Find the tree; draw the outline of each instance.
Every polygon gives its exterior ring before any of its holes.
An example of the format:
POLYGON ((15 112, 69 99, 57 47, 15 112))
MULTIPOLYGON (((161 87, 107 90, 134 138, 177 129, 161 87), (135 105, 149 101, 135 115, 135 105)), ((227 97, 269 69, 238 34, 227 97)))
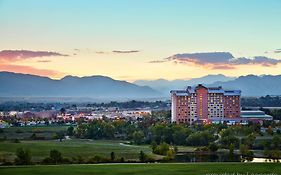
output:
POLYGON ((242 143, 249 146, 251 149, 255 141, 256 137, 253 133, 249 135, 245 138, 243 140, 242 138, 242 143))
POLYGON ((169 149, 167 152, 167 158, 170 160, 174 159, 175 153, 176 152, 172 149, 169 149))
POLYGON ((239 149, 241 155, 244 156, 246 155, 249 150, 248 146, 244 144, 240 144, 239 149))
POLYGON ((243 158, 247 160, 247 161, 251 161, 252 160, 254 155, 253 151, 249 150, 248 146, 243 144, 240 144, 239 150, 242 157, 243 158))
POLYGON ((272 139, 272 142, 275 149, 279 149, 281 144, 281 138, 279 136, 275 135, 272 139))
POLYGON ((153 140, 151 143, 152 152, 155 153, 155 151, 157 147, 157 143, 153 140))
POLYGON ((66 111, 66 109, 65 108, 61 108, 60 111, 61 115, 65 115, 66 111))
POLYGON ((140 163, 141 162, 145 162, 146 158, 146 156, 144 152, 142 151, 140 151, 139 156, 140 163))
POLYGON ((73 126, 69 126, 67 129, 67 135, 69 136, 73 136, 74 134, 74 127, 73 126))
POLYGON ((176 146, 174 146, 174 150, 176 154, 178 151, 178 147, 176 146))
POLYGON ((111 157, 111 161, 114 162, 115 160, 115 153, 113 152, 111 152, 110 157, 111 157))
POLYGON ((57 150, 54 149, 50 151, 50 158, 52 163, 56 164, 61 163, 63 159, 62 156, 61 152, 60 152, 57 150))
POLYGON ((234 157, 234 147, 235 149, 234 144, 230 144, 229 147, 229 157, 231 161, 234 157))
POLYGON ((274 149, 276 150, 272 150, 271 153, 271 157, 274 159, 280 159, 281 157, 281 153, 279 149, 274 149))
POLYGON ((76 129, 75 136, 79 138, 85 138, 87 133, 87 125, 79 123, 76 129))
POLYGON ((143 142, 144 138, 144 133, 141 131, 136 131, 133 133, 133 137, 134 143, 139 144, 141 144, 143 142))
POLYGON ((223 146, 227 148, 228 147, 232 144, 235 146, 237 145, 238 147, 239 143, 239 138, 238 138, 233 135, 228 135, 230 136, 222 136, 220 140, 220 141, 222 145, 223 146))
POLYGON ((60 140, 61 143, 62 139, 64 139, 65 135, 65 133, 61 131, 59 132, 57 132, 55 136, 55 138, 60 140))
POLYGON ((273 131, 271 126, 268 126, 267 132, 269 133, 267 134, 273 135, 273 131))
POLYGON ((190 132, 187 128, 185 128, 182 126, 175 125, 175 126, 171 128, 174 130, 172 137, 173 135, 173 140, 174 144, 178 145, 182 145, 186 144, 186 140, 187 136, 191 133, 190 132))
POLYGON ((218 149, 219 148, 217 144, 213 142, 211 142, 208 147, 211 152, 216 152, 218 149))
POLYGON ((201 132, 197 132, 190 134, 187 138, 187 144, 193 146, 206 146, 211 142, 215 140, 214 136, 206 131, 199 131, 201 132))
POLYGON ((32 158, 31 154, 29 150, 24 150, 23 148, 19 148, 18 150, 17 148, 16 155, 17 157, 15 159, 15 164, 20 165, 27 165, 31 164, 31 158, 32 158))

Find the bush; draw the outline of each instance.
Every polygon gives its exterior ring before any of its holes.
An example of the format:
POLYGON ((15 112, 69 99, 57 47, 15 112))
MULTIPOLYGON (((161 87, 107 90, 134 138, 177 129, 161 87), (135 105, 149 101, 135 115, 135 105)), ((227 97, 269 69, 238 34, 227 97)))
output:
POLYGON ((93 157, 88 160, 88 163, 101 163, 110 162, 110 160, 101 156, 96 155, 96 156, 93 157))
POLYGON ((152 149, 153 153, 161 155, 167 155, 168 150, 169 152, 170 146, 166 143, 164 142, 159 145, 157 146, 156 147, 153 151, 152 149))
POLYGON ((20 140, 18 139, 13 139, 12 142, 15 143, 20 143, 20 140))
POLYGON ((173 149, 169 149, 167 152, 167 156, 166 157, 170 160, 174 159, 175 155, 175 151, 173 149))
POLYGON ((110 157, 112 162, 116 161, 115 160, 115 153, 113 152, 111 152, 110 157))
POLYGON ((64 139, 65 137, 65 136, 64 132, 58 132, 52 137, 55 139, 59 139, 61 143, 62 139, 64 139))
POLYGON ((62 163, 63 158, 61 153, 57 150, 53 149, 55 150, 51 150, 50 152, 50 156, 51 162, 55 164, 62 163))
POLYGON ((0 138, 0 142, 5 141, 7 140, 7 136, 2 137, 4 138, 0 138))
POLYGON ((72 162, 69 158, 65 158, 65 156, 62 160, 62 163, 65 164, 71 164, 72 162))
POLYGON ((121 157, 120 160, 121 163, 124 163, 125 161, 124 157, 121 157))
POLYGON ((47 157, 42 160, 42 164, 52 164, 52 161, 50 157, 47 157))
POLYGON ((19 133, 24 133, 24 131, 20 129, 18 129, 14 132, 19 133))
POLYGON ((15 164, 18 165, 28 165, 32 163, 31 160, 32 156, 31 158, 31 154, 29 150, 24 150, 23 148, 19 148, 18 150, 17 148, 16 155, 17 157, 15 159, 15 164))
POLYGON ((140 163, 141 162, 145 162, 146 160, 146 154, 142 151, 140 151, 139 156, 140 163))

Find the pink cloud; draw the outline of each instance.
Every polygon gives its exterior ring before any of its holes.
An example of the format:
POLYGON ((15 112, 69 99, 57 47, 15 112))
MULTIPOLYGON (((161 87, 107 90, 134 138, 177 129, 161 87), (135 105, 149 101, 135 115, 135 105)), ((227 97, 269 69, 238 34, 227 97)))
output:
POLYGON ((57 52, 43 51, 39 51, 21 50, 3 50, 1 51, 0 52, 0 60, 5 61, 17 61, 23 59, 29 59, 38 57, 42 57, 59 56, 68 56, 70 55, 62 54, 57 52))
POLYGON ((0 70, 2 71, 6 71, 18 73, 25 73, 37 75, 43 76, 54 77, 60 77, 66 74, 63 73, 58 71, 45 69, 38 69, 30 66, 12 65, 3 64, 2 66, 0 63, 0 70))

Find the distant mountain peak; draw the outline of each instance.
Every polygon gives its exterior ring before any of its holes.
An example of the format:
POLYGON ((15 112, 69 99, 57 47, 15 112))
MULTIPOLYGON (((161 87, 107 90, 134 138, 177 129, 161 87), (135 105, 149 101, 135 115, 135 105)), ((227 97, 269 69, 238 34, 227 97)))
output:
POLYGON ((0 86, 0 96, 7 97, 85 97, 98 98, 117 99, 115 98, 126 99, 153 98, 163 96, 159 92, 147 86, 140 86, 124 81, 115 80, 109 77, 99 75, 83 77, 72 76, 70 75, 63 78, 59 80, 54 80, 46 77, 42 77, 34 75, 30 75, 14 73, 10 73, 0 72, 0 82, 6 82, 0 86))

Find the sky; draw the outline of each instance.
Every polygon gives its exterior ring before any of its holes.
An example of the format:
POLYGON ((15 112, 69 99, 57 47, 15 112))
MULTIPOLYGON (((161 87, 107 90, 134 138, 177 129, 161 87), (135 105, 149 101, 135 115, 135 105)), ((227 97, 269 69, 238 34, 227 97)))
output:
POLYGON ((236 76, 252 74, 259 75, 267 74, 276 75, 281 73, 281 0, 275 0, 152 0, 105 0, 101 1, 95 0, 27 0, 23 1, 15 0, 0 0, 0 71, 7 71, 40 75, 58 79, 66 75, 83 76, 102 75, 111 77, 115 79, 131 81, 140 80, 150 80, 162 78, 170 80, 195 78, 210 74, 223 74, 229 76, 236 76))

